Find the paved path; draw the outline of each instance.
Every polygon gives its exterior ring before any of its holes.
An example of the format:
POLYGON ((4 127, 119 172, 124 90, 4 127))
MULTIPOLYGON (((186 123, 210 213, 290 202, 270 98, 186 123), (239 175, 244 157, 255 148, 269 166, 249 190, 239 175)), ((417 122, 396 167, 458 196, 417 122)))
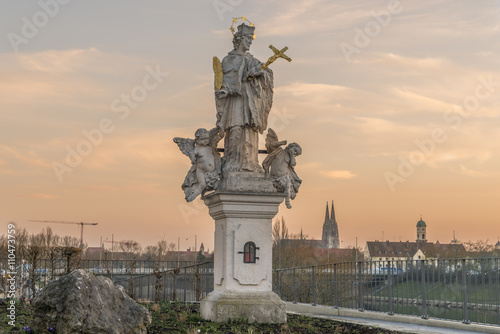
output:
POLYGON ((384 313, 372 312, 367 311, 363 312, 347 309, 335 309, 331 307, 318 305, 314 306, 310 304, 299 304, 287 303, 287 312, 315 317, 347 322, 372 327, 377 327, 407 333, 430 334, 459 334, 496 333, 500 334, 500 327, 496 326, 488 326, 472 324, 470 325, 465 325, 459 322, 448 321, 433 319, 426 320, 416 317, 402 316, 396 315, 390 316, 384 313))
POLYGON ((370 327, 375 327, 407 333, 428 334, 478 334, 478 331, 472 331, 446 328, 434 327, 412 324, 369 319, 358 318, 350 317, 328 316, 313 314, 305 314, 307 315, 319 318, 323 318, 332 320, 358 324, 370 327))

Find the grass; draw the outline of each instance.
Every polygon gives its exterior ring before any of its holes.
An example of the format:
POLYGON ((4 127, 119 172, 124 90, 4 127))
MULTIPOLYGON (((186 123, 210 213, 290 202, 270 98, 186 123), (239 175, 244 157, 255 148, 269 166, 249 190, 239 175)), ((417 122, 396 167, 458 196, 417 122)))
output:
MULTIPOLYGON (((461 284, 437 282, 426 282, 426 296, 428 300, 436 300, 452 302, 463 302, 463 287, 461 284)), ((487 284, 468 287, 468 302, 476 302, 481 303, 490 301, 494 303, 497 299, 497 292, 487 284)), ((421 298, 422 290, 422 284, 419 282, 400 282, 394 284, 392 288, 392 296, 400 298, 421 298)), ((382 297, 388 297, 389 293, 387 287, 385 287, 379 291, 378 295, 382 297)))
MULTIPOLYGON (((152 318, 152 322, 148 327, 148 333, 153 334, 173 333, 199 334, 211 333, 222 334, 267 334, 308 333, 357 334, 396 334, 400 332, 322 319, 313 318, 299 315, 288 315, 288 322, 284 324, 250 324, 242 319, 234 319, 225 323, 215 323, 204 320, 200 317, 199 304, 194 304, 175 302, 171 303, 151 304, 145 305, 150 311, 152 318)), ((16 327, 7 324, 7 305, 3 304, 0 308, 0 330, 2 334, 19 333, 26 333, 22 328, 29 325, 33 317, 31 304, 22 305, 18 304, 16 308, 16 327)))

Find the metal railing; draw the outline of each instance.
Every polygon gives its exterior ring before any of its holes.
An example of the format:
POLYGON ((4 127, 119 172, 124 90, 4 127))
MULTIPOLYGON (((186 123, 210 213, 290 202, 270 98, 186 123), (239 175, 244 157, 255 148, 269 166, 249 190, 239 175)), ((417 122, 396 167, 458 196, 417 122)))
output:
POLYGON ((430 317, 439 319, 495 325, 500 325, 500 258, 480 258, 476 259, 424 260, 352 262, 274 270, 273 289, 283 300, 296 303, 305 303, 327 305, 338 308, 346 308, 421 317, 425 319, 430 317))
POLYGON ((177 300, 187 302, 199 301, 214 289, 214 281, 213 262, 203 262, 169 269, 155 268, 153 274, 138 275, 115 280, 114 282, 123 286, 129 295, 136 300, 158 302, 173 301, 177 300))
MULTIPOLYGON (((181 261, 104 260, 85 260, 58 258, 56 259, 38 259, 34 265, 25 260, 17 261, 15 266, 16 278, 16 296, 28 299, 32 298, 50 282, 76 269, 82 269, 97 276, 104 276, 110 278, 114 283, 122 285, 130 296, 136 299, 155 301, 179 300, 188 301, 197 301, 213 290, 213 262, 181 261)), ((8 272, 13 271, 8 268, 8 259, 0 259, 0 296, 5 297, 8 290, 8 272)))
MULTIPOLYGON (((495 325, 500 326, 500 258, 478 258, 472 259, 382 261, 340 263, 273 270, 273 290, 285 301, 325 305, 340 308, 347 308, 421 317, 495 325)), ((23 261, 16 263, 16 280, 18 297, 31 298, 51 281, 75 269, 79 268, 95 274, 104 276, 123 286, 129 295, 138 300, 157 301, 177 300, 184 301, 198 301, 214 289, 214 271, 213 262, 177 261, 166 262, 126 260, 87 260, 73 261, 41 259, 34 266, 23 261)), ((0 297, 7 291, 6 271, 8 259, 0 259, 0 297)))

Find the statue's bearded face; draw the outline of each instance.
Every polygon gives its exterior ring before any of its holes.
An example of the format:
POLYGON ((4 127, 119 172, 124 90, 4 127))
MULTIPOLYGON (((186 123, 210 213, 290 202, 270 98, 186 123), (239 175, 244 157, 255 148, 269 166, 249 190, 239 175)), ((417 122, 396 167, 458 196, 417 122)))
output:
POLYGON ((249 34, 243 36, 241 41, 244 51, 248 51, 249 50, 251 45, 253 41, 253 35, 249 34))

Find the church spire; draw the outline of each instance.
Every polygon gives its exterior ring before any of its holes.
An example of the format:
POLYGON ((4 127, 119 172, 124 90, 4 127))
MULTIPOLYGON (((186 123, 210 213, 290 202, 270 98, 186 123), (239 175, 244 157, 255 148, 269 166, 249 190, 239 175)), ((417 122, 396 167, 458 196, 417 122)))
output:
POLYGON ((326 202, 326 209, 325 220, 324 224, 327 224, 329 222, 330 218, 328 204, 328 202, 326 202))
POLYGON ((336 222, 334 207, 333 201, 332 199, 331 214, 331 220, 332 222, 336 222))
POLYGON ((330 214, 329 208, 327 200, 326 206, 326 210, 325 223, 323 224, 323 228, 322 239, 324 243, 324 248, 339 248, 340 244, 339 239, 338 224, 336 221, 334 206, 333 200, 332 199, 331 210, 331 217, 330 214))

